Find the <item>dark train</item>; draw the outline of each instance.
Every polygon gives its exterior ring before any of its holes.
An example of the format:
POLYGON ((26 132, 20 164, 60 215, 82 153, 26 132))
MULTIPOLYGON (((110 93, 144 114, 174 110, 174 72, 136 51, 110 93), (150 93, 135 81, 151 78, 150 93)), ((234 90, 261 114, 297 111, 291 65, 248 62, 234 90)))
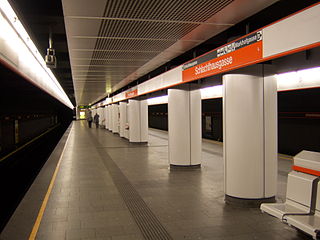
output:
MULTIPOLYGON (((320 88, 307 89, 278 92, 278 152, 285 154, 294 155, 303 150, 320 151, 320 103, 319 99, 320 95, 320 88)), ((212 99, 202 100, 202 137, 223 142, 222 111, 222 98, 212 99)), ((168 114, 167 104, 162 104, 158 105, 149 105, 149 127, 164 130, 168 130, 168 114)), ((245 141, 246 136, 243 137, 245 141)))

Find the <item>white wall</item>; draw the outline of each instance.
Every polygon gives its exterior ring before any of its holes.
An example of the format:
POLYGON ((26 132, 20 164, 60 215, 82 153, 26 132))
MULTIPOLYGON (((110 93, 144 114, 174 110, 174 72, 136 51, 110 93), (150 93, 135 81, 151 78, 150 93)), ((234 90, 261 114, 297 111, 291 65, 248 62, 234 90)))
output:
POLYGON ((263 57, 266 58, 274 55, 292 50, 308 45, 319 42, 320 38, 320 4, 315 6, 297 14, 274 24, 270 25, 263 29, 263 57))

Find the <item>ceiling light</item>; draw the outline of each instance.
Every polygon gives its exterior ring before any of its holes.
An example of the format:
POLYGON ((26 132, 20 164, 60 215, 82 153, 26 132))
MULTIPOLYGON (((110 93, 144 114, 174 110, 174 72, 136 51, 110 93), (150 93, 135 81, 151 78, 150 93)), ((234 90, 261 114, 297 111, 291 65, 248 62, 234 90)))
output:
POLYGON ((219 98, 223 96, 223 85, 216 85, 218 86, 214 86, 201 89, 201 99, 202 99, 219 98))
POLYGON ((53 74, 51 70, 47 68, 44 60, 15 13, 11 6, 7 0, 0 0, 0 30, 0 40, 3 41, 5 47, 11 54, 7 56, 11 60, 15 61, 16 66, 15 67, 24 74, 37 86, 51 95, 56 98, 71 109, 74 107, 59 83, 53 74), (17 60, 11 59, 17 56, 17 60))
POLYGON ((164 104, 168 103, 168 95, 166 95, 164 96, 157 97, 151 98, 150 97, 147 101, 149 106, 150 105, 153 105, 164 104))
POLYGON ((319 87, 320 85, 320 67, 316 67, 314 68, 306 69, 295 71, 285 73, 277 74, 275 75, 277 80, 278 90, 280 91, 287 90, 291 90, 305 88, 319 87))

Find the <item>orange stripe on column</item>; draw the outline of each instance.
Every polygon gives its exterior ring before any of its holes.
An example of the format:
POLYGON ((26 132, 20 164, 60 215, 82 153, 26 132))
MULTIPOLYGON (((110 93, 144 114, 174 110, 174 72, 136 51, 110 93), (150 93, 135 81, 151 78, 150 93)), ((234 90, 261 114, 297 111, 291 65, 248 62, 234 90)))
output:
POLYGON ((320 176, 320 171, 310 169, 301 167, 299 166, 293 165, 292 168, 293 170, 309 174, 317 176, 320 176))

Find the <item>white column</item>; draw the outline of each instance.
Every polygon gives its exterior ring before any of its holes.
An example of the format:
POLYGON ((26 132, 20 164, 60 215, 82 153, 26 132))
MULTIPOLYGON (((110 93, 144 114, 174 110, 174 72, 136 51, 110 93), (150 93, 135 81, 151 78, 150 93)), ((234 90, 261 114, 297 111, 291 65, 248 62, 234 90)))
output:
MULTIPOLYGON (((76 106, 75 110, 76 108, 76 120, 80 120, 80 113, 79 106, 76 106)), ((87 116, 86 115, 86 117, 87 117, 87 116)))
POLYGON ((112 104, 112 113, 113 111, 112 116, 113 123, 112 132, 115 133, 119 133, 119 105, 117 104, 112 104))
POLYGON ((143 142, 148 142, 148 104, 147 100, 143 100, 141 101, 140 102, 140 141, 143 142))
POLYGON ((109 125, 109 121, 108 110, 108 106, 105 106, 104 111, 105 124, 105 128, 108 129, 109 125))
POLYGON ((104 126, 105 125, 104 112, 104 108, 100 107, 101 108, 98 108, 99 121, 99 125, 103 125, 104 126))
POLYGON ((238 73, 232 74, 227 74, 223 76, 224 93, 223 104, 224 157, 225 177, 225 186, 226 202, 244 205, 257 205, 262 202, 273 201, 276 193, 277 175, 277 88, 276 79, 272 76, 264 77, 263 66, 258 65, 253 67, 245 69, 238 73))
POLYGON ((119 133, 120 137, 125 137, 125 128, 127 121, 127 112, 126 114, 127 107, 127 103, 125 102, 120 102, 119 108, 120 116, 120 124, 119 133))
POLYGON ((129 102, 127 112, 128 110, 129 124, 129 141, 132 142, 148 142, 148 109, 147 100, 140 101, 138 100, 134 100, 130 99, 129 102))
POLYGON ((109 126, 108 130, 112 131, 113 127, 113 116, 112 118, 113 113, 112 109, 112 105, 108 105, 109 120, 109 126))
POLYGON ((129 140, 130 131, 129 130, 129 103, 127 103, 126 106, 126 120, 125 124, 124 137, 129 140))
POLYGON ((168 89, 168 122, 169 134, 169 159, 170 167, 200 167, 201 163, 201 94, 200 90, 189 90, 189 86, 184 88, 174 89, 168 89))

